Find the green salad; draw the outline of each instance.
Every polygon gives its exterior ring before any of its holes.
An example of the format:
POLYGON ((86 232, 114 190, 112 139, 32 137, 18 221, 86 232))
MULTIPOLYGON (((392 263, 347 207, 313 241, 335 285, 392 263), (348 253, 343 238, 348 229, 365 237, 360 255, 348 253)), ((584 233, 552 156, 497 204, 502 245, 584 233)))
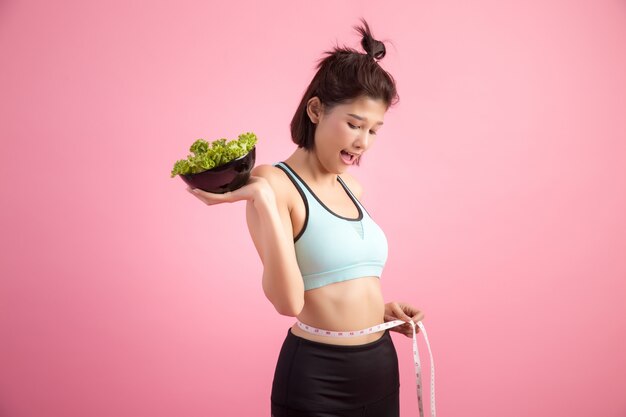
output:
POLYGON ((257 141, 256 135, 251 132, 247 132, 238 136, 238 139, 228 141, 224 138, 218 139, 210 143, 202 139, 198 139, 191 145, 190 150, 193 154, 188 155, 187 159, 180 160, 176 161, 171 172, 171 176, 194 174, 223 165, 231 161, 247 154, 255 145, 257 141))

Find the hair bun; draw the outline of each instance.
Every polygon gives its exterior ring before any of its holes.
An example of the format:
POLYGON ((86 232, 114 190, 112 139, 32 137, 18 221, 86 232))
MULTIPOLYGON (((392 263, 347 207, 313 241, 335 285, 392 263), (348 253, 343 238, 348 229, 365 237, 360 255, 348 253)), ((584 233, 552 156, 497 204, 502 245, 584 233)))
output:
POLYGON ((385 45, 381 42, 372 38, 368 46, 365 37, 361 43, 364 49, 368 55, 378 60, 382 59, 386 55, 386 50, 385 45))
POLYGON ((369 56, 378 60, 382 59, 386 53, 385 44, 375 39, 374 38, 366 21, 362 18, 360 19, 365 27, 356 27, 356 30, 360 33, 362 37, 361 44, 364 50, 369 56))

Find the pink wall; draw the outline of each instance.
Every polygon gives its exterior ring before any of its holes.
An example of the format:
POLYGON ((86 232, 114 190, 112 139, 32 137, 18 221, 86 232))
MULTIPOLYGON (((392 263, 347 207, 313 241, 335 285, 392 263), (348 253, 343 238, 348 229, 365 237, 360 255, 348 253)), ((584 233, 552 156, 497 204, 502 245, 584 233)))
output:
MULTIPOLYGON (((38 2, 6 0, 0 4, 0 114, 2 205, 0 248, 0 417, 269 416, 269 397, 275 361, 292 318, 278 315, 261 291, 261 265, 246 229, 244 203, 207 207, 186 192, 182 180, 169 178, 170 169, 196 138, 214 139, 253 130, 259 137, 257 164, 273 163, 294 151, 287 126, 319 56, 336 42, 359 47, 353 27, 363 15, 379 39, 392 41, 381 64, 397 78, 401 102, 387 114, 384 129, 362 165, 351 172, 365 185, 364 203, 388 235, 390 254, 382 279, 385 301, 408 301, 423 310, 437 369, 437 407, 441 417, 626 416, 626 216, 626 6, 619 0, 505 2, 489 0, 400 2, 320 1, 304 10, 293 2, 168 2, 86 1, 38 2)), ((401 364, 401 415, 418 415, 410 339, 393 332, 401 364)), ((427 384, 429 364, 425 342, 419 339, 427 384)))

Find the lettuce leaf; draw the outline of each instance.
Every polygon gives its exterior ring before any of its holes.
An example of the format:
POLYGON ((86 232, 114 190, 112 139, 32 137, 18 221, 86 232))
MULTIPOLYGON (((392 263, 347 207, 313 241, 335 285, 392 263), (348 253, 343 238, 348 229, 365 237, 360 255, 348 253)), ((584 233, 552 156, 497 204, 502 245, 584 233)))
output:
POLYGON ((229 141, 225 138, 218 139, 210 143, 203 139, 197 139, 191 146, 189 150, 192 154, 189 154, 186 159, 176 161, 171 172, 171 176, 194 174, 223 165, 233 160, 245 155, 254 147, 257 142, 257 137, 252 131, 238 135, 238 139, 229 141))

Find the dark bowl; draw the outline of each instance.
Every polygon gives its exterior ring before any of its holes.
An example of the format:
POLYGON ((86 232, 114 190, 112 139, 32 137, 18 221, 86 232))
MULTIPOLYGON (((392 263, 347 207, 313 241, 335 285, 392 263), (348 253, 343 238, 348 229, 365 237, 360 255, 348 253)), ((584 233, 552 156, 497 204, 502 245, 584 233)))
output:
POLYGON ((193 188, 198 188, 208 192, 221 194, 238 189, 245 185, 250 177, 250 173, 255 163, 255 156, 256 146, 254 146, 247 154, 220 166, 194 174, 178 174, 186 183, 193 188))

